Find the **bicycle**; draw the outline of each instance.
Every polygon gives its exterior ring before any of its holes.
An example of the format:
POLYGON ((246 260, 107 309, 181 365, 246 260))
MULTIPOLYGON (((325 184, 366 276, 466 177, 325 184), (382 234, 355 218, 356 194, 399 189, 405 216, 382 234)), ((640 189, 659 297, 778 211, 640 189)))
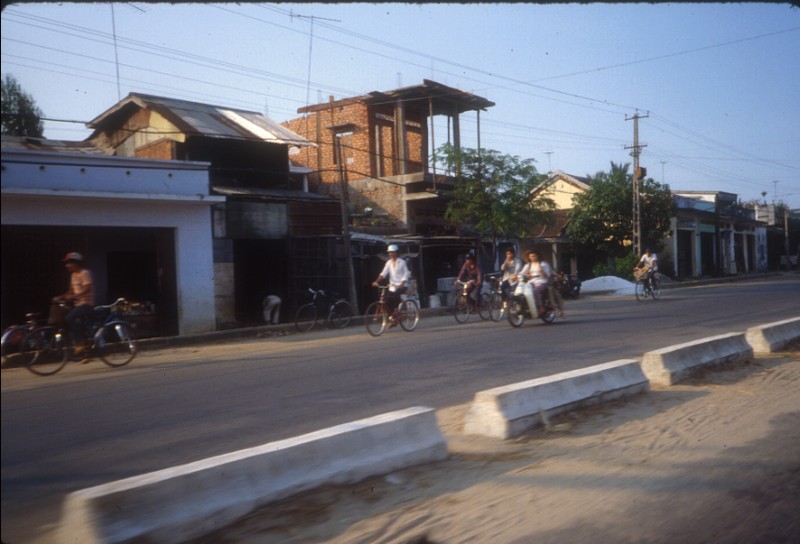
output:
POLYGON ((488 274, 483 277, 488 281, 489 289, 481 296, 481 300, 479 308, 481 309, 481 317, 483 317, 484 313, 488 313, 490 319, 494 322, 499 322, 504 316, 506 309, 504 308, 502 290, 501 286, 500 273, 495 274, 488 274))
POLYGON ((334 293, 308 288, 308 291, 311 295, 311 301, 299 307, 295 315, 295 324, 298 331, 307 332, 313 329, 322 316, 329 326, 339 329, 346 327, 350 324, 353 314, 351 304, 345 299, 340 297, 334 293))
POLYGON ((377 287, 380 291, 379 300, 370 304, 366 309, 364 323, 369 334, 375 337, 379 336, 386 330, 399 323, 402 329, 408 332, 412 331, 417 327, 420 317, 419 306, 416 300, 409 297, 401 300, 397 308, 390 314, 389 310, 386 304, 386 291, 392 287, 398 287, 390 283, 390 285, 378 285, 377 287))
POLYGON ((650 296, 655 300, 659 299, 661 295, 660 283, 657 277, 657 273, 653 275, 649 282, 644 277, 646 272, 643 272, 637 275, 635 285, 635 294, 637 301, 641 301, 650 296))
POLYGON ((8 327, 3 331, 0 341, 0 351, 2 355, 2 361, 5 363, 9 361, 12 356, 20 354, 25 336, 38 326, 41 325, 40 313, 25 313, 25 322, 22 324, 15 324, 8 327))
POLYGON ((456 284, 461 287, 461 291, 457 293, 454 301, 453 308, 454 317, 458 323, 465 323, 469 318, 470 313, 477 312, 483 320, 490 319, 490 309, 489 304, 488 297, 481 296, 480 292, 476 291, 477 301, 473 301, 469 295, 468 286, 474 283, 474 279, 467 282, 456 280, 456 284))
MULTIPOLYGON (((123 298, 119 298, 113 304, 96 306, 83 324, 86 336, 91 339, 89 347, 80 359, 85 360, 94 355, 99 356, 104 363, 112 367, 120 367, 128 364, 138 354, 138 345, 135 339, 132 326, 119 316, 128 308, 128 302, 123 298)), ((43 376, 53 375, 61 370, 70 359, 78 360, 77 354, 73 355, 73 347, 66 329, 53 325, 43 325, 33 329, 23 340, 22 351, 23 362, 28 370, 35 374, 43 376)))

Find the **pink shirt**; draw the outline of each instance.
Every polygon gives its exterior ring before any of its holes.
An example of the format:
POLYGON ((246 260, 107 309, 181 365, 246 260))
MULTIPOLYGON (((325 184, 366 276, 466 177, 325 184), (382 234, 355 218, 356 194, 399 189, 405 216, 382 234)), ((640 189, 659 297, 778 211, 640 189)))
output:
POLYGON ((75 306, 86 305, 94 305, 94 293, 92 275, 87 268, 71 274, 70 283, 70 288, 72 293, 75 297, 74 302, 75 306))

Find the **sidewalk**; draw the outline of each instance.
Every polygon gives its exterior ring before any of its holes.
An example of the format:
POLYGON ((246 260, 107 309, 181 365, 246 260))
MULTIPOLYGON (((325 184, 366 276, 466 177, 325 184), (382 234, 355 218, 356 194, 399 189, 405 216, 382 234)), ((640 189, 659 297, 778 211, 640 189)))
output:
POLYGON ((272 542, 349 544, 568 543, 779 543, 800 542, 800 351, 800 342, 788 352, 721 369, 670 388, 658 388, 632 398, 561 416, 547 427, 506 442, 461 434, 466 405, 439 410, 438 416, 452 455, 448 461, 401 471, 354 485, 325 487, 267 506, 230 527, 194 542, 201 544, 228 542, 251 544, 272 542))

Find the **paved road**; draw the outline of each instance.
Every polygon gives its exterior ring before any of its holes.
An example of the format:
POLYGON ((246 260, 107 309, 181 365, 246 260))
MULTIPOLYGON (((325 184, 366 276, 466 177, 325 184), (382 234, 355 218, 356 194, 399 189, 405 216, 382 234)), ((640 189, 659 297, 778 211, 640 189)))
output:
POLYGON ((62 373, 48 379, 32 376, 23 369, 7 369, 2 372, 2 541, 12 543, 30 541, 56 523, 61 500, 69 491, 307 432, 379 413, 415 405, 440 408, 468 402, 478 390, 622 358, 637 358, 647 350, 796 316, 800 291, 800 276, 794 275, 699 288, 669 290, 661 301, 636 302, 632 297, 595 296, 568 304, 568 319, 549 326, 533 321, 516 330, 505 323, 478 322, 477 318, 461 326, 448 316, 427 318, 413 334, 394 329, 378 339, 369 337, 362 328, 145 352, 129 367, 112 371, 100 363, 68 366, 62 373))

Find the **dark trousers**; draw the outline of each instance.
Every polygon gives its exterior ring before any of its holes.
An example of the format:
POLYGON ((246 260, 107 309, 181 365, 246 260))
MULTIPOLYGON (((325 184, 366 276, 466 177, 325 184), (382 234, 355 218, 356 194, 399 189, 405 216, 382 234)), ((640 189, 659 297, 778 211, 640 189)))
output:
POLYGON ((72 340, 74 344, 82 343, 86 341, 83 329, 83 323, 91 312, 93 308, 91 305, 86 304, 75 307, 67 314, 65 318, 72 340))

